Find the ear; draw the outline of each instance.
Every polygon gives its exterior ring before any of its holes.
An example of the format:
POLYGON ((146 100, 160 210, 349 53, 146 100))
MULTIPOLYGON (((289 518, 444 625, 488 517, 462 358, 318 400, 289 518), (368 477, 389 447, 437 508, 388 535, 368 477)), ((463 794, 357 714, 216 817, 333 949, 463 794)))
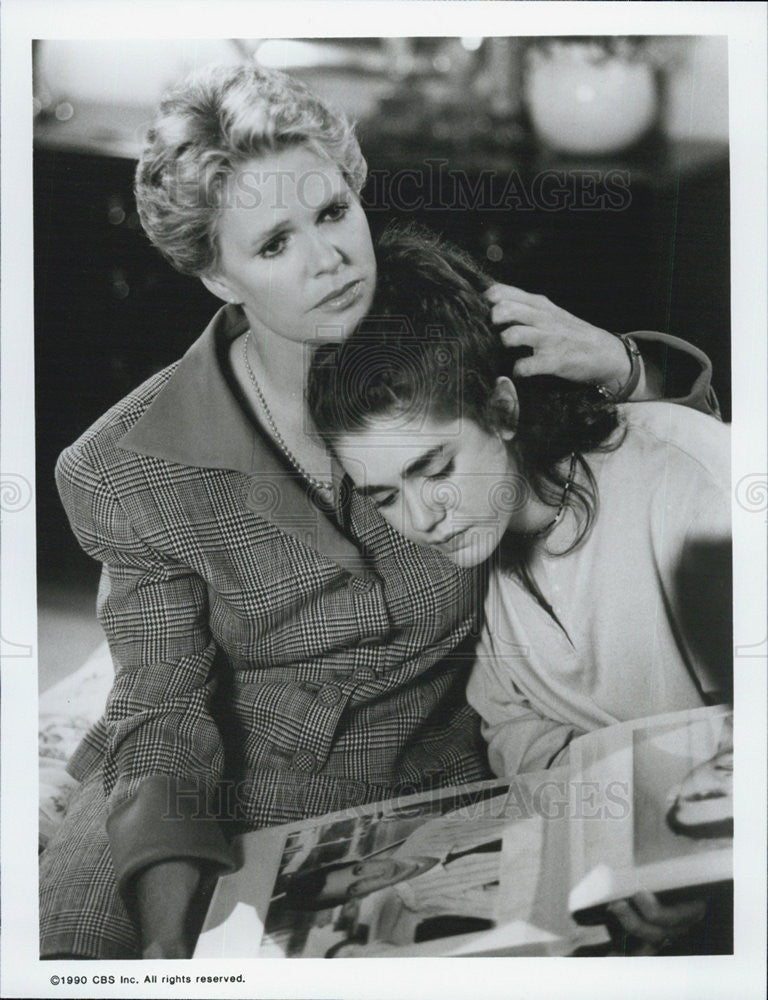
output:
POLYGON ((227 303, 234 304, 239 304, 242 300, 234 294, 225 279, 214 273, 208 273, 199 276, 205 287, 215 296, 227 303))
POLYGON ((515 436, 519 413, 519 403, 517 391, 511 379, 505 376, 497 378, 490 402, 490 410, 498 431, 503 440, 510 440, 515 436))

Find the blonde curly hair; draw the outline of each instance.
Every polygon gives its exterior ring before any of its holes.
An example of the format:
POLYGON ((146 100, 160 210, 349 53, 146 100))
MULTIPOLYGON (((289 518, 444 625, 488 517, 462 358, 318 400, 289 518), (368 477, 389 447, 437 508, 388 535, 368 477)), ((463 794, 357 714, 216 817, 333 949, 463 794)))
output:
POLYGON ((171 90, 163 100, 138 163, 135 182, 135 193, 140 219, 151 242, 182 273, 198 276, 215 270, 218 258, 217 233, 218 212, 228 180, 246 162, 288 147, 303 145, 340 168, 351 189, 359 195, 368 170, 352 126, 344 114, 317 98, 305 85, 283 73, 248 64, 235 66, 215 65, 193 74, 171 90))

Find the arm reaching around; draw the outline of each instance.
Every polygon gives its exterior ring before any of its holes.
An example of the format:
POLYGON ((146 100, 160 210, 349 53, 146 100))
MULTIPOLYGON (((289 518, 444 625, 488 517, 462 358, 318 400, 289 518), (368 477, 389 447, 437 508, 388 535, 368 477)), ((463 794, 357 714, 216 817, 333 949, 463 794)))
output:
POLYGON ((467 700, 482 718, 482 734, 488 745, 489 764, 496 775, 509 778, 519 773, 533 771, 566 764, 569 742, 584 733, 576 726, 546 718, 534 709, 504 670, 503 664, 489 663, 480 667, 476 665, 468 681, 467 700))
MULTIPOLYGON (((544 296, 533 294, 509 285, 496 284, 487 289, 486 296, 492 305, 492 322, 501 328, 500 334, 506 347, 529 347, 533 353, 517 362, 514 374, 525 377, 547 374, 573 381, 603 385, 611 392, 618 393, 628 382, 631 372, 631 363, 626 347, 619 337, 578 318, 557 306, 544 296)), ((640 351, 638 382, 628 398, 632 402, 667 398, 717 416, 719 411, 711 385, 711 364, 705 354, 687 342, 665 334, 643 331, 632 334, 640 351)))

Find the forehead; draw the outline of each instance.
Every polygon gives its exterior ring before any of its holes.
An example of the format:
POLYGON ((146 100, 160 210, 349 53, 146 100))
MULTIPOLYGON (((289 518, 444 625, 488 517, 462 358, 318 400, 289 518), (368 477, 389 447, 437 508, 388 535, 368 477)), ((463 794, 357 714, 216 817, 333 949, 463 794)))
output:
POLYGON ((311 216, 334 199, 347 191, 346 181, 338 166, 322 157, 306 146, 300 145, 252 159, 240 165, 231 175, 225 187, 219 212, 219 229, 235 240, 250 240, 256 230, 270 228, 282 221, 294 221, 304 214, 311 216))
POLYGON ((461 448, 465 436, 461 433, 472 421, 458 419, 443 421, 430 417, 382 417, 371 421, 369 426, 358 431, 342 434, 335 442, 334 449, 344 468, 358 485, 363 481, 382 483, 399 480, 407 467, 416 460, 437 449, 454 453, 461 448))

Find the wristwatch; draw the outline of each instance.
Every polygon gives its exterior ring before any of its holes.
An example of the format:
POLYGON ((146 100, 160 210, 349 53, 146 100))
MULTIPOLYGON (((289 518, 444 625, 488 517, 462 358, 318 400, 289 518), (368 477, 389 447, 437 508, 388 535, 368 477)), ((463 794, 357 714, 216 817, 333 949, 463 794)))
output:
POLYGON ((630 335, 622 334, 618 337, 622 341, 630 361, 630 371, 627 381, 615 393, 604 384, 597 384, 596 388, 601 395, 610 401, 616 403, 623 402, 630 398, 639 383, 642 370, 642 357, 639 349, 634 339, 630 335))

